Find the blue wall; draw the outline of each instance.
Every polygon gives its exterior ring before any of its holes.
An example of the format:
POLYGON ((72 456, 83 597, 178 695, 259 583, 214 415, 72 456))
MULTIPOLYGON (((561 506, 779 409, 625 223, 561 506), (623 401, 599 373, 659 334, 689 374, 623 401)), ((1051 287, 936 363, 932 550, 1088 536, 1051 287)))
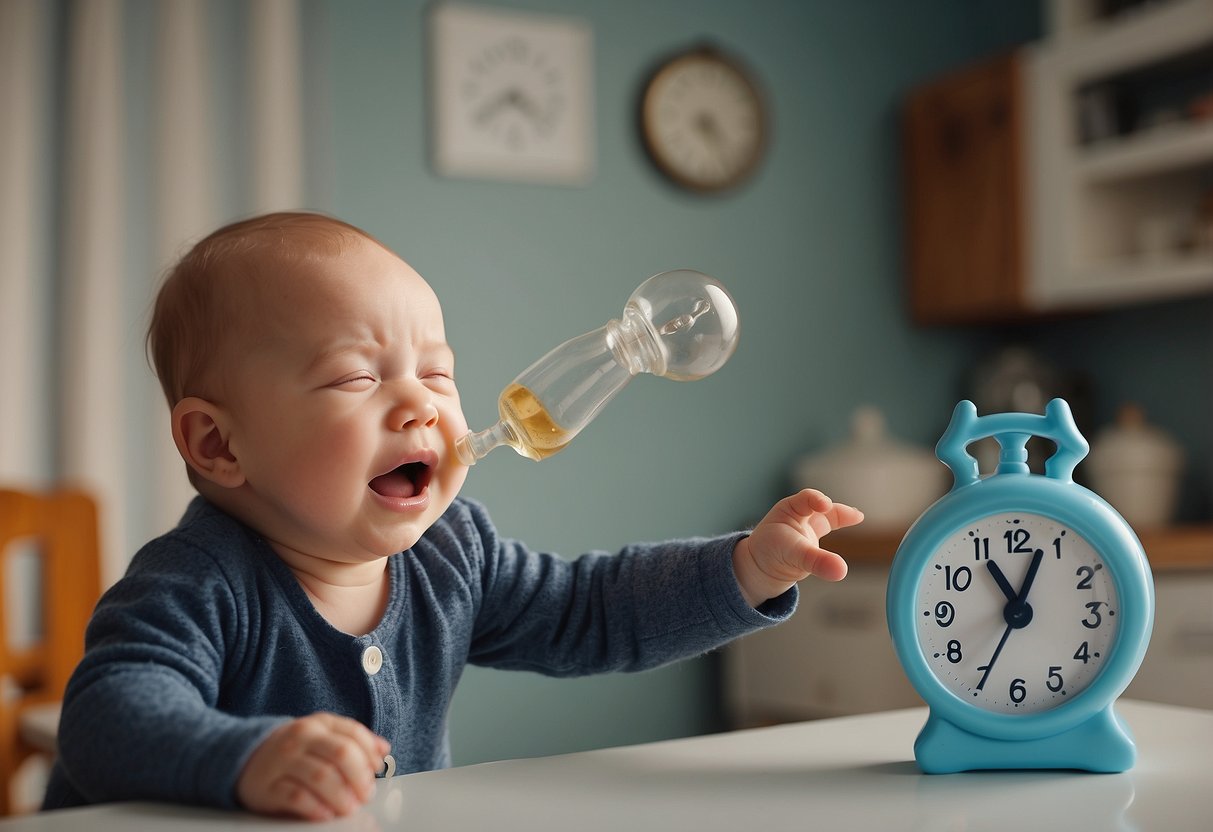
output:
MULTIPOLYGON (((685 265, 714 274, 730 287, 742 312, 742 343, 729 365, 708 380, 686 385, 639 377, 566 452, 539 465, 499 450, 473 469, 465 492, 487 502, 503 532, 568 555, 638 540, 717 532, 754 521, 783 493, 787 468, 795 456, 842 438, 853 407, 870 402, 887 411, 897 436, 933 445, 979 352, 1017 331, 914 330, 903 313, 897 105, 903 92, 919 81, 1040 33, 1038 4, 944 0, 837 2, 702 0, 517 0, 495 4, 579 16, 594 28, 598 156, 596 179, 580 188, 460 181, 436 177, 427 164, 425 4, 418 2, 310 2, 307 25, 316 84, 311 141, 332 164, 313 172, 327 209, 377 234, 427 277, 443 300, 468 420, 477 429, 495 421, 497 393, 516 373, 552 346, 616 316, 633 288, 649 274, 685 265), (633 113, 643 76, 657 57, 708 36, 744 58, 766 84, 775 131, 766 163, 750 186, 727 197, 699 198, 672 189, 653 172, 639 145, 633 113)), ((470 670, 455 700, 453 735, 456 762, 555 752, 702 732, 718 726, 711 662, 702 659, 644 674, 559 682, 525 674, 470 670)), ((1178 427, 1206 452, 1210 372, 1209 306, 1196 304, 1078 323, 1079 342, 1055 327, 1030 328, 1027 334, 1058 360, 1112 380, 1109 396, 1144 394, 1121 371, 1121 359, 1148 378, 1143 356, 1153 334, 1172 333, 1176 362, 1169 375, 1196 376, 1194 414, 1178 427)), ((1165 402, 1169 376, 1145 382, 1144 395, 1165 402)), ((1209 480, 1206 464, 1195 475, 1196 494, 1209 480)), ((1100 417, 1112 412, 1113 398, 1097 402, 1100 417)))

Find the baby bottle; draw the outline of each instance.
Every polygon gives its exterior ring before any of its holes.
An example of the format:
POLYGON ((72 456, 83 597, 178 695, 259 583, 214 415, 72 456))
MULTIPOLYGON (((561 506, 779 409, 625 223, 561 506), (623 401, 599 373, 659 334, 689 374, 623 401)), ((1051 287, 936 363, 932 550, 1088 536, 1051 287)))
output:
POLYGON ((693 270, 675 270, 654 275, 642 283, 629 298, 621 317, 558 346, 518 375, 499 395, 499 422, 482 432, 470 432, 455 443, 458 459, 470 466, 498 445, 508 445, 529 459, 541 460, 562 450, 635 375, 643 372, 683 382, 704 378, 719 369, 733 353, 740 332, 736 308, 727 290, 717 280, 693 270))

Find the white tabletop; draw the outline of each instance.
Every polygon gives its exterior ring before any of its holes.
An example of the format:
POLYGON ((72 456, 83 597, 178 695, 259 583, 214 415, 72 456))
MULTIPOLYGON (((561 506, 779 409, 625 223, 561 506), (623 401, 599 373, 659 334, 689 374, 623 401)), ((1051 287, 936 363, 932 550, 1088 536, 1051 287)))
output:
POLYGON ((151 804, 119 804, 48 813, 0 823, 3 832, 87 829, 91 832, 138 832, 169 828, 195 831, 300 829, 351 832, 513 830, 624 830, 837 830, 1016 830, 1020 832, 1107 830, 1213 830, 1213 712, 1129 701, 1116 706, 1136 736, 1140 760, 1131 772, 1109 775, 1062 772, 988 772, 930 776, 917 773, 911 747, 927 711, 916 709, 827 720, 538 759, 506 761, 398 777, 380 785, 371 804, 355 816, 326 824, 298 824, 233 813, 151 804))

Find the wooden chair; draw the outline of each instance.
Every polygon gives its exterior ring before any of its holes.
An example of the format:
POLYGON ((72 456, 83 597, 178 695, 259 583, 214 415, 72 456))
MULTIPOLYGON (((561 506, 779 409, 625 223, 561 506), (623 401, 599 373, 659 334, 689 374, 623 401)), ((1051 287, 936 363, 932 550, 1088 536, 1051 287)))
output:
POLYGON ((15 773, 30 756, 54 750, 35 740, 39 720, 44 738, 50 733, 46 728, 49 710, 51 726, 57 723, 54 708, 63 696, 67 681, 83 654, 84 630, 100 592, 100 568, 97 512, 94 500, 80 491, 60 490, 42 493, 0 490, 0 600, 12 597, 6 585, 12 577, 10 555, 21 550, 35 553, 39 566, 37 594, 31 597, 37 605, 39 626, 32 643, 14 646, 8 615, 0 615, 0 817, 13 811, 12 781, 15 773))

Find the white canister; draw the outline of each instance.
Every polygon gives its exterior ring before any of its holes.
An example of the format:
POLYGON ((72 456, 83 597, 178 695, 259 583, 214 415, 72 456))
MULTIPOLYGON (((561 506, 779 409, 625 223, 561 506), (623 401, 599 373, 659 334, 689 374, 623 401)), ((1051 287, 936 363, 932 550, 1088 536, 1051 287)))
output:
POLYGON ((861 509, 865 515, 863 530, 874 532, 904 532, 927 507, 946 492, 951 482, 948 470, 931 451, 896 440, 888 435, 883 414, 875 407, 863 406, 856 409, 852 418, 851 437, 843 443, 797 461, 792 472, 792 485, 796 488, 817 488, 835 500, 861 509))
POLYGON ((1163 431, 1148 424, 1141 408, 1132 404, 1125 404, 1118 413, 1116 422, 1099 432, 1093 442, 1088 460, 1092 488, 1118 511, 1130 525, 1139 528, 1157 528, 1173 523, 1178 502, 1182 455, 1179 445, 1163 431))

